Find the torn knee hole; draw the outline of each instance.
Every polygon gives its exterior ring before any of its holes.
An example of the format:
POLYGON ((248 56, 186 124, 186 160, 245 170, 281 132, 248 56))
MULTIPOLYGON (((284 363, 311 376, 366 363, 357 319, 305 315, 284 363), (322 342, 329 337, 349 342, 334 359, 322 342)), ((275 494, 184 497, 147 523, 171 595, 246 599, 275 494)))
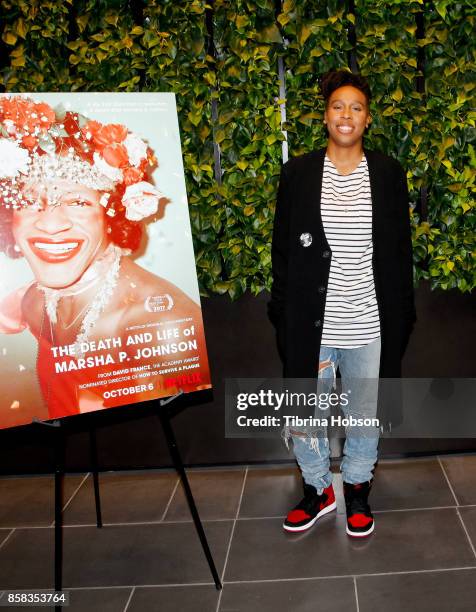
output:
POLYGON ((318 369, 318 373, 319 373, 329 367, 332 367, 333 365, 332 361, 330 360, 324 360, 319 363, 318 369))
POLYGON ((290 434, 293 436, 304 437, 306 437, 306 433, 302 432, 294 431, 295 430, 290 430, 290 434))

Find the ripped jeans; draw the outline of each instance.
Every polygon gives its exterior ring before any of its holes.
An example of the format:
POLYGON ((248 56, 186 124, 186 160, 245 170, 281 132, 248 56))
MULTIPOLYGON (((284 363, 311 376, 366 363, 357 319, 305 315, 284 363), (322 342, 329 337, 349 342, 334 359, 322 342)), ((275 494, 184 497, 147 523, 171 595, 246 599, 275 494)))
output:
MULTIPOLYGON (((356 418, 375 417, 377 412, 378 382, 381 342, 379 338, 362 347, 349 349, 344 349, 321 346, 319 360, 318 391, 330 393, 336 382, 336 370, 340 369, 343 391, 352 387, 352 392, 349 396, 349 402, 346 407, 340 406, 345 418, 351 416, 356 418)), ((369 481, 373 476, 372 471, 377 459, 377 450, 379 439, 379 428, 372 427, 347 426, 341 470, 345 482, 353 484, 369 481)), ((302 473, 305 483, 314 486, 319 494, 332 483, 332 474, 330 469, 329 443, 324 429, 320 437, 312 437, 307 431, 298 431, 296 427, 291 427, 289 433, 293 440, 294 453, 302 473)))

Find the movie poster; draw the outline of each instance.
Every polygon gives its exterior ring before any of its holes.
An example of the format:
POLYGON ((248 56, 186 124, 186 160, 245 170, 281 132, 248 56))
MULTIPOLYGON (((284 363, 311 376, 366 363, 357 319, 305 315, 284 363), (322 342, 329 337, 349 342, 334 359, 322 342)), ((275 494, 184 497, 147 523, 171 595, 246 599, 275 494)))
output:
POLYGON ((210 378, 194 257, 174 94, 163 93, 45 93, 41 94, 0 94, 0 428, 83 413, 209 388, 210 378))

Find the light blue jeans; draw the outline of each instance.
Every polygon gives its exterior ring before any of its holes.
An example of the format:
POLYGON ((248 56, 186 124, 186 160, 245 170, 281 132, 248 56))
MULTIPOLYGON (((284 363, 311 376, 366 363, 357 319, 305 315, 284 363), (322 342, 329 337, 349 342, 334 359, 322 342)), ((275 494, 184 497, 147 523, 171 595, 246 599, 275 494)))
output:
MULTIPOLYGON (((373 418, 377 415, 378 382, 381 342, 379 338, 361 348, 344 349, 321 346, 319 358, 318 393, 330 393, 335 386, 337 367, 340 371, 342 384, 342 392, 349 391, 347 406, 340 405, 344 417, 373 418)), ((301 470, 305 482, 315 487, 319 495, 333 481, 330 469, 329 442, 325 430, 316 435, 316 430, 311 435, 308 430, 291 427, 289 433, 293 440, 294 453, 301 470)), ((373 477, 372 470, 377 460, 377 450, 379 439, 379 428, 372 426, 354 426, 350 425, 345 428, 346 437, 343 451, 344 455, 341 466, 344 482, 355 484, 368 481, 373 477)))

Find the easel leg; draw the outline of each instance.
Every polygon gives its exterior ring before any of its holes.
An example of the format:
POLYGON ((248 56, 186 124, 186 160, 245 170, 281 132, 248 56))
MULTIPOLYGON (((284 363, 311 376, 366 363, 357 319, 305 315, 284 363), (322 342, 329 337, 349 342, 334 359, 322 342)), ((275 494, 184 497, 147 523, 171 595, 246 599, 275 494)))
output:
MULTIPOLYGON (((62 573, 63 551, 63 518, 62 514, 63 502, 64 468, 64 437, 61 425, 60 423, 55 432, 55 520, 55 525, 54 529, 55 535, 55 562, 54 583, 55 591, 58 592, 62 590, 62 573)), ((57 612, 61 610, 63 606, 54 606, 57 612)))
POLYGON ((222 587, 207 540, 193 496, 183 464, 173 431, 170 422, 169 415, 165 409, 161 408, 158 416, 160 420, 174 465, 180 477, 185 494, 199 538, 217 589, 220 590, 222 587))
POLYGON ((98 529, 103 527, 102 518, 100 498, 99 484, 98 471, 98 460, 97 451, 96 434, 94 429, 91 429, 89 433, 90 435, 90 455, 93 478, 94 493, 97 524, 98 529))

